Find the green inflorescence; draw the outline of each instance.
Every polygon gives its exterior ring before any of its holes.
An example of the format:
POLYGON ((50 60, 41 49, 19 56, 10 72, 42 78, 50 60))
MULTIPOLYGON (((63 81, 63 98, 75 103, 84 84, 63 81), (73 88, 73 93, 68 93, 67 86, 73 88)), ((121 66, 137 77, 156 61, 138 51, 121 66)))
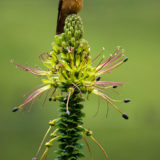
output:
POLYGON ((123 100, 123 101, 110 98, 104 91, 106 89, 114 89, 119 86, 123 86, 123 83, 118 82, 102 81, 100 80, 102 75, 111 71, 127 61, 129 59, 124 57, 124 51, 118 47, 114 54, 110 56, 107 60, 103 62, 103 57, 95 68, 92 65, 93 61, 97 59, 100 55, 100 54, 93 60, 91 60, 90 53, 90 47, 85 39, 83 39, 83 27, 81 19, 78 15, 74 14, 68 16, 65 21, 64 33, 55 36, 55 41, 52 45, 52 51, 49 53, 44 53, 39 56, 41 60, 48 70, 46 71, 34 69, 35 68, 24 67, 13 62, 16 66, 23 70, 31 72, 39 76, 44 76, 43 82, 42 86, 31 94, 20 106, 13 108, 13 113, 24 107, 28 103, 44 92, 48 90, 54 89, 49 101, 60 101, 60 108, 59 110, 60 114, 58 118, 49 122, 49 129, 44 137, 36 155, 33 159, 37 160, 38 155, 43 144, 46 138, 54 125, 55 129, 50 136, 52 138, 45 144, 46 148, 41 158, 41 160, 46 158, 49 150, 55 140, 58 141, 59 149, 56 151, 58 155, 56 159, 59 160, 76 160, 84 156, 80 151, 82 144, 78 142, 82 138, 82 136, 87 146, 90 154, 91 159, 94 159, 89 145, 85 136, 90 137, 104 153, 106 160, 108 160, 108 157, 103 148, 96 140, 92 135, 92 132, 82 127, 84 114, 82 111, 83 107, 82 102, 84 99, 82 94, 87 94, 87 96, 92 93, 99 96, 104 99, 107 103, 111 104, 121 114, 124 119, 128 119, 128 116, 124 113, 120 111, 118 107, 113 104, 113 102, 123 102, 127 103, 131 101, 128 99, 123 100), (55 96, 57 90, 61 90, 59 94, 55 96))

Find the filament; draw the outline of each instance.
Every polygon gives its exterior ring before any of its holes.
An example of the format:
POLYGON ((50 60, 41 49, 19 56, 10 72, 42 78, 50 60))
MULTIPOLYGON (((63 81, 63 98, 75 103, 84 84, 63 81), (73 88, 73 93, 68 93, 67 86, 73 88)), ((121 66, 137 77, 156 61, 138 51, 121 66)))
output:
POLYGON ((45 97, 44 101, 42 105, 43 107, 45 105, 47 98, 51 90, 51 88, 50 88, 47 93, 45 97))
POLYGON ((103 53, 105 49, 103 47, 101 51, 91 62, 92 63, 98 58, 99 58, 102 53, 103 53))
POLYGON ((118 107, 113 104, 106 96, 106 95, 103 94, 99 92, 95 91, 94 92, 95 94, 100 96, 109 103, 114 107, 112 108, 114 108, 119 112, 122 114, 123 114, 118 107))
POLYGON ((88 142, 87 141, 87 140, 83 132, 81 132, 81 134, 88 148, 90 154, 91 160, 94 160, 92 152, 88 142))
POLYGON ((79 85, 77 85, 73 83, 72 83, 79 91, 81 95, 82 98, 82 95, 83 97, 82 92, 78 86, 79 85))
POLYGON ((93 117, 96 117, 99 111, 100 107, 100 100, 98 96, 98 107, 96 112, 94 116, 93 114, 93 117))
POLYGON ((49 149, 48 147, 47 147, 40 159, 41 160, 45 157, 46 159, 49 149))
POLYGON ((44 142, 50 131, 52 127, 50 125, 49 128, 46 133, 45 136, 44 136, 42 141, 36 154, 36 158, 37 157, 39 153, 44 142))
POLYGON ((93 136, 89 136, 97 145, 102 151, 104 153, 106 160, 110 160, 109 159, 105 151, 102 146, 98 143, 98 140, 97 142, 93 136))

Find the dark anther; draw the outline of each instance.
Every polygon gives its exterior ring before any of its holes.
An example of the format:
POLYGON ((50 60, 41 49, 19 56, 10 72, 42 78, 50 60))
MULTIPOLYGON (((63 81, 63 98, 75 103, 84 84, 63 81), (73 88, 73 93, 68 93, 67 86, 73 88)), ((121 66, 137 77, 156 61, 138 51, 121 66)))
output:
POLYGON ((100 81, 101 77, 99 75, 96 79, 96 81, 100 81))
POLYGON ((127 120, 128 119, 129 119, 128 115, 126 114, 122 114, 122 117, 127 120))
POLYGON ((18 107, 14 107, 12 110, 12 112, 15 112, 19 110, 19 108, 18 107))
POLYGON ((49 101, 52 101, 52 98, 49 98, 49 101))
POLYGON ((126 103, 128 103, 132 100, 128 99, 124 99, 125 104, 126 103))
POLYGON ((113 88, 117 88, 118 86, 117 85, 113 85, 113 88))
POLYGON ((124 62, 128 61, 128 57, 124 58, 123 62, 124 62))

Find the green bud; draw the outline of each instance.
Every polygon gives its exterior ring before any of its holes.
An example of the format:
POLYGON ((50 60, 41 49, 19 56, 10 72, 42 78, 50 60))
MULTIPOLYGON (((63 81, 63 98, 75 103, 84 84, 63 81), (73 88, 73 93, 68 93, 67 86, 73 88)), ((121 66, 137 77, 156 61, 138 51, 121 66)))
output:
POLYGON ((55 43, 54 43, 52 48, 55 53, 58 54, 59 54, 59 48, 57 44, 55 43))
POLYGON ((128 61, 128 57, 124 58, 123 62, 124 62, 128 61))
POLYGON ((56 34, 55 39, 56 44, 61 45, 62 41, 62 39, 61 35, 57 35, 56 34))
POLYGON ((76 22, 74 21, 72 21, 72 26, 75 26, 76 22))
POLYGON ((68 31, 67 34, 67 38, 70 39, 71 39, 72 35, 71 31, 68 31))
POLYGON ((62 47, 64 48, 68 47, 67 46, 65 41, 62 41, 62 47))
POLYGON ((71 40, 71 45, 74 46, 75 46, 76 42, 75 37, 72 37, 71 40))
POLYGON ((74 32, 74 28, 72 26, 68 29, 73 33, 74 32))
POLYGON ((73 35, 77 40, 81 38, 83 34, 83 30, 82 25, 81 18, 75 14, 71 15, 70 15, 66 18, 65 25, 65 34, 66 32, 68 36, 68 30, 67 30, 68 28, 70 32, 71 30, 71 33, 73 33, 73 35))

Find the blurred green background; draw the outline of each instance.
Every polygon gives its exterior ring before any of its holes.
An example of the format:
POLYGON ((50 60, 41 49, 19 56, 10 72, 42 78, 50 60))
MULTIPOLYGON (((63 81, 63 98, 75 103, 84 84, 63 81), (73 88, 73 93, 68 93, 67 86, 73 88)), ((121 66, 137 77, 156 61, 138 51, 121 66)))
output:
MULTIPOLYGON (((126 54, 129 58, 128 62, 110 74, 106 75, 103 79, 117 81, 128 82, 124 87, 116 89, 122 94, 115 98, 131 98, 133 103, 127 104, 118 104, 119 108, 128 114, 130 118, 128 121, 124 120, 119 113, 110 106, 108 116, 106 119, 107 108, 105 103, 102 99, 100 110, 97 116, 93 117, 96 112, 98 106, 97 97, 91 96, 89 101, 86 102, 84 111, 86 114, 84 121, 84 126, 92 130, 96 138, 104 147, 112 160, 158 160, 160 147, 160 118, 159 97, 160 65, 159 61, 160 57, 160 0, 84 0, 84 6, 83 10, 80 14, 83 20, 85 32, 84 38, 88 40, 91 47, 91 54, 93 58, 101 51, 102 47, 106 47, 105 54, 106 58, 119 45, 126 50, 126 54)), ((0 117, 0 160, 30 160, 35 154, 42 138, 48 127, 48 121, 57 117, 58 113, 58 104, 47 102, 44 108, 41 104, 43 100, 38 100, 33 106, 31 112, 19 113, 11 113, 12 108, 22 103, 24 99, 23 94, 37 85, 41 83, 40 79, 28 73, 17 70, 14 65, 10 64, 10 60, 13 59, 20 64, 33 67, 42 66, 38 58, 39 54, 51 50, 51 43, 54 39, 56 25, 57 15, 58 0, 0 0, 0 71, 1 75, 0 82, 0 100, 1 104, 0 117)), ((103 153, 89 140, 96 160, 104 160, 103 153)), ((82 150, 86 155, 85 160, 89 160, 89 154, 86 147, 82 150)), ((50 151, 49 160, 54 159, 55 153, 50 151)))

